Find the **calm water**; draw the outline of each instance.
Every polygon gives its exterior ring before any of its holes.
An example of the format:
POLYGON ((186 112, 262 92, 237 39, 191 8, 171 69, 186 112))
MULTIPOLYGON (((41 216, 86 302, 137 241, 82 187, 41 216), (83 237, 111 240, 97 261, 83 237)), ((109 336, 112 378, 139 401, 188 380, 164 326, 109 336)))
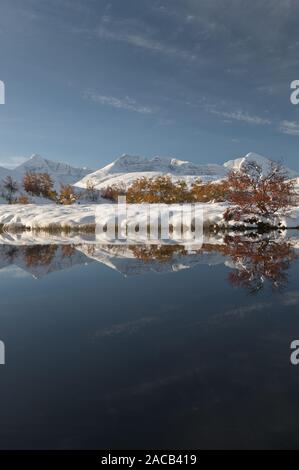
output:
POLYGON ((240 240, 221 247, 206 246, 200 253, 185 253, 180 251, 131 249, 120 253, 114 248, 86 246, 0 246, 0 292, 1 300, 0 337, 6 347, 6 366, 0 366, 0 448, 99 448, 168 448, 299 448, 299 368, 290 364, 290 342, 299 337, 299 293, 298 282, 299 264, 295 257, 296 250, 284 244, 243 244, 240 240))

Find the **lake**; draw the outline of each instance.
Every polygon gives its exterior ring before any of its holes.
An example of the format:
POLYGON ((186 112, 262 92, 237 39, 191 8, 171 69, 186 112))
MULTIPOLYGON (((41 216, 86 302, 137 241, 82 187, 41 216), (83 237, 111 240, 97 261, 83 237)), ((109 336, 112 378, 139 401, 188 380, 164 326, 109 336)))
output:
POLYGON ((0 338, 5 346, 5 365, 0 365, 0 446, 4 449, 136 449, 293 448, 299 447, 299 366, 292 365, 290 343, 299 337, 298 232, 293 231, 290 237, 280 239, 233 236, 220 243, 207 240, 198 252, 189 251, 180 246, 149 247, 137 246, 124 247, 102 246, 84 240, 77 245, 73 242, 33 244, 17 236, 0 244, 0 293, 1 299, 0 338))

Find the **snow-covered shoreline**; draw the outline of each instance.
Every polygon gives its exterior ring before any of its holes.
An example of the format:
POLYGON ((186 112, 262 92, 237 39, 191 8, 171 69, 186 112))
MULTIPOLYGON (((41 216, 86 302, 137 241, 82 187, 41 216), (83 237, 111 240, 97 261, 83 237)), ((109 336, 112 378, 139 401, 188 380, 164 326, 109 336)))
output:
MULTIPOLYGON (((76 204, 68 206, 53 204, 37 205, 39 204, 28 204, 24 205, 18 204, 8 205, 0 205, 0 225, 4 231, 8 231, 16 229, 41 229, 53 226, 64 228, 77 228, 84 227, 95 224, 97 214, 97 221, 104 225, 111 217, 114 213, 113 205, 109 204, 76 204)), ((207 203, 196 206, 203 209, 204 221, 205 226, 214 225, 225 225, 223 215, 227 207, 226 203, 207 203)), ((299 207, 294 207, 289 210, 287 215, 283 214, 277 216, 275 220, 275 225, 279 225, 286 228, 299 228, 299 207)), ((138 223, 142 222, 137 213, 134 217, 134 223, 138 223)))

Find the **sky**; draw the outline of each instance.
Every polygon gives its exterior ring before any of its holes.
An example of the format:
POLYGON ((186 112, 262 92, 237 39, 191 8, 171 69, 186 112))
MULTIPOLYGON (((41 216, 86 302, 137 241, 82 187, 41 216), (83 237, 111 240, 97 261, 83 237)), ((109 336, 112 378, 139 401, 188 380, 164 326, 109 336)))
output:
POLYGON ((0 106, 0 165, 13 167, 35 152, 46 158, 97 169, 125 153, 150 157, 155 155, 170 156, 199 163, 213 162, 220 163, 253 151, 283 162, 299 171, 299 107, 290 103, 290 83, 299 78, 299 30, 298 25, 299 3, 295 0, 168 0, 0 0, 0 78, 5 84, 6 103, 0 106))

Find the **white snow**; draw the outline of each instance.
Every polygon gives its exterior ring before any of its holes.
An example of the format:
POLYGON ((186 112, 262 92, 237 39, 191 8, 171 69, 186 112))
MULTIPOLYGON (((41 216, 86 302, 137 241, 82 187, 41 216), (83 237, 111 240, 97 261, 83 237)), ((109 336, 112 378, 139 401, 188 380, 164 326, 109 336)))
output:
POLYGON ((20 227, 24 226, 28 228, 33 228, 38 227, 40 228, 48 226, 52 224, 58 224, 62 226, 71 226, 91 224, 95 222, 95 205, 79 205, 65 206, 54 204, 47 204, 41 205, 33 204, 21 205, 17 204, 15 205, 0 205, 0 224, 4 224, 5 228, 12 227, 20 227))
MULTIPOLYGON (((4 228, 15 227, 40 228, 55 224, 62 226, 76 226, 81 225, 94 224, 96 219, 96 211, 100 214, 100 218, 97 219, 99 223, 105 225, 115 214, 112 204, 102 204, 98 205, 94 204, 78 204, 67 206, 52 204, 39 205, 35 204, 21 205, 0 205, 0 225, 4 224, 4 228)), ((197 204, 198 210, 203 209, 204 213, 204 223, 208 225, 211 224, 223 224, 223 214, 227 207, 227 203, 210 203, 208 204, 197 204)), ((275 222, 289 228, 295 228, 299 227, 299 206, 289 210, 287 215, 282 214, 277 217, 275 222)), ((139 217, 137 213, 128 217, 128 222, 135 225, 143 222, 144 214, 139 217)))
MULTIPOLYGON (((237 269, 244 266, 239 262, 232 261, 230 257, 222 254, 219 248, 224 245, 223 237, 218 234, 204 236, 203 245, 198 251, 181 252, 175 249, 173 254, 168 259, 164 259, 162 263, 151 254, 146 262, 138 257, 138 252, 134 246, 102 245, 93 240, 87 241, 82 234, 70 239, 60 235, 49 235, 42 232, 37 233, 31 232, 21 232, 23 233, 0 234, 0 273, 7 275, 10 267, 16 271, 11 274, 19 276, 23 273, 31 274, 35 279, 59 270, 68 269, 76 265, 84 265, 94 262, 103 264, 127 276, 145 274, 149 272, 163 273, 168 272, 175 272, 185 269, 189 269, 198 264, 213 266, 223 264, 231 269, 237 269), (30 247, 37 245, 57 245, 52 251, 53 256, 49 257, 48 262, 39 262, 37 249, 35 263, 28 262, 28 255, 30 261, 30 247), (63 245, 70 245, 74 248, 67 256, 63 250, 63 245), (215 249, 211 251, 211 245, 215 245, 215 249)), ((288 241, 297 253, 299 249, 299 232, 294 230, 277 234, 277 241, 288 241)))
POLYGON ((92 171, 91 169, 73 167, 68 164, 57 162, 46 159, 39 155, 33 154, 28 160, 13 169, 7 169, 0 167, 0 183, 5 177, 9 175, 21 186, 23 177, 27 171, 40 172, 45 172, 49 174, 53 180, 55 189, 60 189, 60 184, 70 184, 72 185, 77 181, 92 171))
POLYGON ((169 157, 161 157, 157 156, 149 159, 141 156, 131 156, 125 154, 110 164, 88 175, 74 185, 79 188, 85 188, 88 181, 94 182, 96 189, 100 190, 108 186, 121 184, 126 187, 130 186, 134 180, 143 177, 148 177, 150 178, 163 175, 167 175, 172 176, 173 180, 184 179, 189 183, 197 179, 208 180, 215 180, 224 177, 228 170, 221 165, 215 164, 203 164, 199 165, 169 157))
MULTIPOLYGON (((91 173, 85 168, 74 168, 69 165, 48 160, 34 154, 30 159, 13 170, 3 170, 10 172, 14 179, 21 180, 23 174, 28 170, 50 173, 56 184, 61 183, 78 183, 74 185, 79 188, 85 188, 88 180, 93 181, 98 189, 113 184, 122 184, 127 187, 137 178, 144 176, 170 175, 174 180, 185 179, 188 183, 197 179, 216 181, 224 177, 230 169, 239 170, 246 161, 255 161, 261 165, 263 169, 267 168, 272 160, 254 153, 250 153, 243 157, 228 161, 222 165, 212 164, 200 165, 168 157, 164 158, 157 156, 149 159, 144 157, 125 155, 101 169, 91 173)), ((0 224, 4 224, 6 228, 17 226, 25 226, 29 228, 44 227, 54 224, 58 224, 62 226, 71 226, 91 224, 95 223, 95 212, 97 205, 91 203, 77 204, 70 206, 63 206, 49 203, 41 198, 36 198, 35 203, 26 205, 11 205, 0 203, 0 224)), ((223 224, 223 214, 228 204, 210 203, 201 205, 204 211, 204 223, 209 224, 223 224)), ((292 208, 287 215, 280 214, 276 221, 286 227, 299 227, 299 208, 292 208)), ((111 216, 112 211, 111 204, 104 203, 100 197, 102 219, 105 223, 111 216)), ((299 174, 287 168, 290 176, 297 177, 296 181, 299 187, 299 174)), ((143 222, 136 213, 131 222, 135 224, 143 222)), ((0 167, 0 178, 3 169, 0 167)))
MULTIPOLYGON (((230 170, 238 171, 242 169, 248 162, 252 162, 256 163, 261 166, 263 174, 267 173, 271 164, 272 160, 268 158, 253 152, 251 152, 243 157, 228 161, 224 163, 224 167, 230 170)), ((299 173, 286 167, 283 167, 286 171, 290 178, 295 178, 299 176, 299 173)))
MULTIPOLYGON (((191 162, 179 160, 171 157, 164 157, 156 156, 152 158, 146 158, 142 156, 133 156, 125 154, 106 166, 94 172, 89 174, 73 185, 79 188, 86 188, 87 182, 92 182, 97 190, 102 190, 108 186, 115 185, 121 186, 125 188, 129 187, 137 179, 143 177, 151 178, 164 175, 170 176, 174 182, 182 178, 189 184, 199 179, 203 181, 217 181, 223 179, 230 170, 239 170, 244 167, 245 163, 254 161, 261 165, 263 172, 266 172, 270 166, 272 160, 258 154, 251 152, 243 157, 237 158, 226 162, 222 165, 218 164, 195 164, 191 162)), ((285 168, 290 178, 294 178, 299 177, 299 173, 288 168, 285 168)))

